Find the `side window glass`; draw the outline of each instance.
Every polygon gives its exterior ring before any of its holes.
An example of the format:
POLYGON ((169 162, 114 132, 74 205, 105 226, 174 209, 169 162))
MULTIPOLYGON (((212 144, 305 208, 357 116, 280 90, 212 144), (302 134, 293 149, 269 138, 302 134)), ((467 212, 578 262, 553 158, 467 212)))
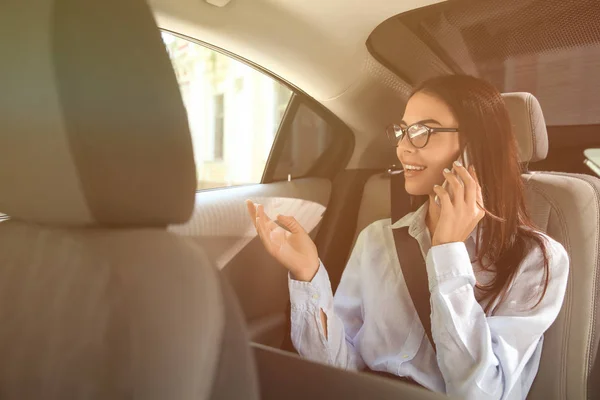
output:
POLYGON ((245 184, 260 183, 271 148, 292 94, 291 90, 269 77, 236 60, 200 45, 163 31, 162 36, 174 68, 187 112, 194 148, 199 190, 245 184))
POLYGON ((315 164, 319 158, 323 155, 333 142, 333 127, 324 119, 318 114, 302 103, 301 103, 292 117, 293 119, 286 136, 284 146, 276 167, 273 178, 275 180, 284 180, 290 178, 294 179, 306 175, 315 164))

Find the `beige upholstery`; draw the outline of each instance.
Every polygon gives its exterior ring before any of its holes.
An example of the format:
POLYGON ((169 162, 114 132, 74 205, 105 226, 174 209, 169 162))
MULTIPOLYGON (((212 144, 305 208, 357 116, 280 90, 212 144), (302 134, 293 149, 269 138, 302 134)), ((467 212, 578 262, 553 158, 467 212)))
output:
MULTIPOLYGON (((530 392, 529 399, 590 399, 600 396, 596 382, 600 376, 595 365, 599 339, 598 324, 598 291, 600 275, 599 261, 600 243, 600 180, 590 176, 570 174, 537 172, 523 175, 527 204, 534 221, 539 227, 564 245, 571 257, 570 278, 562 311, 554 324, 545 335, 542 359, 538 375, 530 392)), ((509 107, 509 114, 514 125, 523 159, 542 160, 547 150, 547 137, 542 113, 538 102, 531 94, 505 94, 509 107)), ((360 207, 357 225, 357 234, 373 221, 390 217, 390 196, 389 179, 386 175, 378 174, 370 178, 366 185, 360 207)))
POLYGON ((71 0, 25 0, 3 2, 0 18, 3 34, 0 43, 2 54, 10 54, 0 65, 2 88, 0 95, 0 119, 2 123, 0 170, 0 212, 34 222, 65 225, 122 225, 157 226, 186 221, 193 209, 194 199, 191 195, 196 185, 194 162, 186 115, 172 68, 149 10, 141 1, 87 2, 71 0), (17 40, 10 40, 15 32, 19 32, 17 40))
POLYGON ((7 56, 0 66, 3 83, 0 93, 0 211, 12 217, 0 223, 0 399, 257 399, 257 378, 239 308, 198 245, 165 230, 167 224, 184 222, 190 217, 194 203, 195 169, 186 116, 173 71, 150 11, 143 0, 11 0, 2 3, 0 52, 7 56))
POLYGON ((540 369, 529 399, 576 399, 597 398, 600 394, 591 387, 598 376, 591 375, 598 348, 598 276, 600 212, 600 181, 590 176, 554 173, 534 173, 524 176, 526 186, 527 204, 534 220, 538 226, 564 245, 571 258, 570 277, 564 304, 557 320, 545 336, 544 346, 540 369))
POLYGON ((538 101, 531 93, 518 92, 520 93, 504 93, 503 97, 510 116, 513 128, 517 135, 520 158, 521 162, 533 162, 542 160, 546 158, 548 151, 548 139, 546 127, 542 110, 538 101))

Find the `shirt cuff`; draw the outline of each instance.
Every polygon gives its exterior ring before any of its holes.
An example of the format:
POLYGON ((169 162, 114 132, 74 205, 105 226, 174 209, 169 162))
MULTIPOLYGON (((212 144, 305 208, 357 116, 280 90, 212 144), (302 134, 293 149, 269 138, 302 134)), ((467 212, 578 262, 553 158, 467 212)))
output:
POLYGON ((292 309, 301 310, 305 310, 317 308, 325 308, 329 306, 332 301, 333 295, 328 274, 321 260, 316 274, 310 282, 300 281, 294 280, 289 272, 288 277, 288 284, 290 295, 290 300, 292 309))
POLYGON ((426 264, 430 291, 447 281, 457 278, 465 278, 471 285, 475 285, 475 276, 468 252, 463 242, 456 242, 435 246, 430 249, 427 255, 426 264))

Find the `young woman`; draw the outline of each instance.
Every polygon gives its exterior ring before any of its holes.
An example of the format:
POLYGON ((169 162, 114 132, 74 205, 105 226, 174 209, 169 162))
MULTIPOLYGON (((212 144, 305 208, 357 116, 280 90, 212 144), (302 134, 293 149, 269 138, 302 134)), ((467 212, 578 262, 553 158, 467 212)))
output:
POLYGON ((409 194, 426 200, 421 207, 393 224, 389 219, 375 222, 361 231, 334 298, 325 267, 319 260, 316 248, 307 234, 292 216, 277 216, 288 232, 267 217, 262 206, 248 202, 248 209, 266 249, 289 270, 289 286, 292 308, 292 342, 301 355, 312 360, 350 369, 371 369, 409 378, 428 389, 467 399, 525 399, 538 369, 544 334, 559 313, 566 288, 568 272, 568 255, 560 244, 536 230, 525 207, 516 141, 501 94, 488 83, 469 76, 443 76, 424 82, 409 99, 402 120, 394 131, 398 157, 405 170, 405 189, 409 194), (432 346, 416 312, 404 281, 391 230, 407 226, 410 235, 418 241, 425 260, 430 292, 432 346), (469 168, 455 162, 466 149, 470 163, 469 168), (442 187, 444 180, 448 181, 447 190, 442 187))

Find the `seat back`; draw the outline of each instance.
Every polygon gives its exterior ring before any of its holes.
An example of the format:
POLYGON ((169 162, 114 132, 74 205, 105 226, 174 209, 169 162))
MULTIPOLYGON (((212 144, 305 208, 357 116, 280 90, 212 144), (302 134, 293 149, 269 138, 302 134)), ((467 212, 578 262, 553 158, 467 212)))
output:
MULTIPOLYGON (((542 230, 565 246, 571 260, 569 281, 563 307, 556 321, 545 335, 542 357, 538 374, 529 395, 529 399, 590 399, 600 397, 600 384, 597 383, 600 373, 596 358, 600 336, 598 332, 598 294, 600 274, 599 260, 600 246, 600 180, 591 176, 562 173, 528 172, 523 175, 527 206, 536 225, 542 230)), ((527 93, 511 93, 503 95, 518 141, 521 160, 524 164, 545 159, 548 147, 546 128, 541 108, 535 97, 527 93)), ((390 217, 390 180, 386 174, 378 174, 370 178, 366 184, 358 216, 356 236, 368 225, 376 220, 390 217)))
POLYGON ((598 275, 600 212, 600 181, 592 176, 555 173, 532 173, 524 176, 528 208, 535 223, 550 236, 562 243, 570 257, 570 275, 563 306, 557 319, 551 328, 545 333, 543 352, 538 375, 530 392, 529 399, 587 399, 598 398, 600 393, 594 385, 599 376, 591 372, 595 364, 598 347, 598 299, 599 279, 598 275))
POLYGON ((356 400, 370 399, 387 400, 407 399, 416 400, 445 400, 449 398, 443 394, 434 392, 416 385, 368 373, 360 373, 309 361, 292 354, 254 343, 253 347, 259 369, 259 377, 261 384, 261 395, 263 400, 278 400, 282 399, 291 400, 329 400, 333 399, 356 400))
POLYGON ((11 218, 0 223, 0 399, 209 399, 257 399, 257 377, 242 318, 231 293, 198 247, 189 240, 167 232, 166 225, 185 222, 192 213, 196 185, 195 166, 186 115, 174 73, 149 7, 143 0, 107 0, 96 2, 69 0, 21 0, 2 3, 0 52, 12 55, 0 64, 3 86, 0 97, 0 211, 11 218))

